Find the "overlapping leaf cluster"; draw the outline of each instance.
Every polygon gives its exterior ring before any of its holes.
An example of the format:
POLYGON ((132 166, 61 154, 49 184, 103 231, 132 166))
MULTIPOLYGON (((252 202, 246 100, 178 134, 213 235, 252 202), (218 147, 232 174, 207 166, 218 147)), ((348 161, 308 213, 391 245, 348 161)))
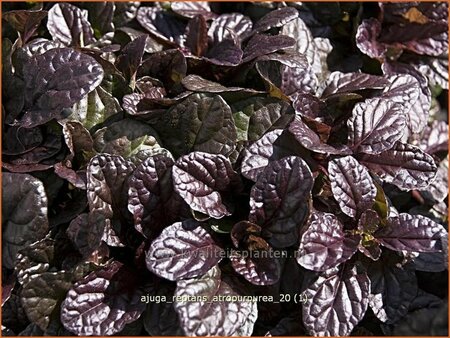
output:
POLYGON ((200 336, 299 335, 363 335, 446 334, 447 260, 448 128, 446 116, 448 42, 447 3, 362 4, 356 3, 183 3, 96 2, 90 3, 3 3, 3 159, 2 325, 4 335, 196 335, 200 336), (273 300, 256 302, 245 296, 265 297, 273 300))

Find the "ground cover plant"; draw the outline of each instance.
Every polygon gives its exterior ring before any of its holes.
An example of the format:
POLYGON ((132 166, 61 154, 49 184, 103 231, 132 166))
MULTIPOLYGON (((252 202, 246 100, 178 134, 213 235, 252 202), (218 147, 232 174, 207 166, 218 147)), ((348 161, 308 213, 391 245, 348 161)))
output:
POLYGON ((179 2, 60 2, 2 2, 2 335, 239 336, 448 335, 448 208, 448 4, 444 2, 411 3, 179 2))

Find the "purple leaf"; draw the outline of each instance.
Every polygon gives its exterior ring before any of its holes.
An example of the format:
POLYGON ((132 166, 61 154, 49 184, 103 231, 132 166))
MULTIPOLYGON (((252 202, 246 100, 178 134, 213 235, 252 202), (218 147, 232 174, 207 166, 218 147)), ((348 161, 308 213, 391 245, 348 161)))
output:
POLYGON ((51 318, 59 309, 59 304, 64 298, 67 292, 72 285, 72 273, 64 271, 60 271, 56 272, 45 272, 33 275, 34 276, 24 283, 21 293, 21 301, 27 315, 27 317, 41 329, 46 330, 50 324, 51 318))
POLYGON ((266 239, 272 246, 278 248, 293 245, 298 239, 298 230, 303 224, 309 211, 308 203, 313 183, 313 178, 310 170, 306 163, 299 157, 291 156, 276 161, 270 162, 258 177, 256 182, 251 191, 250 196, 250 208, 249 221, 262 227, 262 237, 266 239))
POLYGON ((253 285, 272 285, 278 282, 280 277, 280 264, 278 259, 274 257, 272 248, 267 250, 250 251, 250 257, 247 257, 247 253, 242 254, 238 251, 232 249, 230 259, 233 269, 253 285))
POLYGON ((172 159, 163 155, 155 155, 144 160, 135 170, 129 179, 128 202, 128 209, 133 215, 135 227, 138 231, 148 238, 151 238, 163 228, 175 222, 179 217, 185 204, 178 194, 174 193, 172 182, 172 167, 174 163, 172 159))
POLYGON ((433 201, 440 202, 444 201, 448 195, 449 190, 448 189, 448 174, 449 170, 448 156, 440 163, 435 177, 425 190, 421 191, 421 193, 424 197, 429 198, 433 201))
POLYGON ((181 324, 186 335, 191 336, 229 336, 233 335, 244 336, 252 335, 253 327, 257 317, 257 309, 256 302, 236 300, 232 298, 238 298, 239 294, 227 283, 221 279, 221 270, 216 266, 209 270, 209 272, 199 278, 183 280, 178 281, 175 293, 176 300, 174 303, 174 307, 179 316, 181 324), (188 297, 203 297, 201 301, 184 301, 188 297))
POLYGON ((47 27, 53 39, 67 46, 72 46, 83 47, 96 41, 93 35, 93 30, 88 20, 88 12, 68 3, 60 3, 55 5, 48 11, 48 18, 47 27))
POLYGON ((398 46, 411 51, 417 54, 423 55, 438 56, 448 51, 448 27, 446 21, 431 22, 431 21, 426 24, 410 23, 407 25, 393 25, 388 29, 383 31, 379 38, 379 42, 391 45, 398 46))
POLYGON ((130 157, 134 154, 138 152, 140 148, 145 149, 154 149, 159 147, 156 139, 157 135, 153 128, 146 124, 130 118, 125 118, 119 121, 109 124, 107 128, 100 128, 94 135, 94 147, 97 152, 102 153, 108 153, 112 155, 118 155, 126 157, 130 157))
POLYGON ((297 116, 291 123, 289 126, 290 133, 294 135, 295 139, 304 147, 314 152, 325 154, 344 154, 349 152, 344 149, 337 149, 321 141, 320 137, 311 129, 309 128, 307 124, 303 122, 301 118, 297 116))
POLYGON ((47 232, 48 228, 47 207, 48 202, 43 183, 36 178, 28 174, 20 174, 3 172, 2 175, 2 208, 3 212, 2 217, 2 251, 3 249, 2 263, 5 268, 14 269, 17 254, 21 249, 27 247, 34 242, 43 238, 47 232))
POLYGON ((425 93, 421 88, 420 82, 415 77, 408 74, 398 74, 390 77, 390 83, 383 91, 382 97, 401 104, 406 115, 407 119, 407 124, 410 130, 414 132, 420 131, 427 122, 428 111, 430 106, 429 102, 431 98, 429 93, 428 84, 427 89, 425 93))
POLYGON ((294 108, 296 113, 302 117, 306 117, 312 119, 321 118, 321 109, 324 105, 323 102, 314 95, 305 93, 298 93, 292 96, 293 100, 292 104, 294 108))
POLYGON ((89 257, 92 253, 100 247, 104 233, 105 221, 104 215, 99 212, 95 212, 87 214, 81 214, 72 220, 66 231, 67 235, 81 254, 85 257, 89 257))
POLYGON ((258 57, 284 49, 291 47, 295 44, 295 40, 290 37, 282 35, 274 36, 258 34, 255 34, 249 41, 244 49, 243 62, 248 62, 258 57))
POLYGON ((127 44, 121 51, 120 55, 118 56, 115 64, 118 69, 124 74, 127 79, 135 79, 136 74, 137 70, 141 64, 145 46, 147 39, 147 35, 142 35, 127 44))
POLYGON ((420 253, 412 259, 415 269, 420 271, 433 272, 440 272, 448 269, 448 234, 445 234, 441 239, 443 251, 441 252, 431 252, 433 253, 428 252, 420 253))
POLYGON ((212 21, 211 25, 208 31, 208 35, 212 40, 216 44, 224 40, 229 39, 234 41, 235 38, 242 39, 247 36, 250 32, 252 28, 252 22, 249 17, 246 16, 239 13, 227 13, 221 15, 212 21))
POLYGON ((351 217, 355 218, 371 207, 375 202, 375 198, 377 190, 369 173, 365 167, 359 164, 357 160, 350 156, 346 156, 329 162, 328 169, 333 195, 344 213, 351 217))
POLYGON ((113 261, 106 266, 90 274, 75 284, 69 291, 61 306, 61 321, 65 328, 76 335, 85 336, 89 336, 94 335, 99 336, 112 335, 119 332, 124 328, 126 324, 136 321, 145 309, 146 304, 141 301, 141 297, 145 292, 138 287, 136 273, 117 261, 113 261))
POLYGON ((389 83, 385 87, 383 91, 382 97, 387 99, 398 103, 403 105, 403 111, 407 114, 415 104, 420 94, 420 85, 419 81, 412 76, 407 74, 397 74, 389 77, 389 83))
POLYGON ((144 116, 151 120, 156 119, 169 107, 175 103, 176 103, 180 100, 165 98, 165 90, 160 87, 153 87, 153 89, 148 91, 144 94, 134 93, 125 95, 122 100, 123 102, 122 107, 128 114, 133 115, 140 116, 138 115, 144 116))
POLYGON ((359 162, 363 164, 370 170, 380 176, 384 181, 394 184, 403 190, 420 189, 425 188, 436 175, 437 167, 432 157, 424 153, 418 148, 408 144, 404 144, 397 142, 392 149, 386 151, 378 155, 363 155, 358 158, 359 162))
POLYGON ((438 85, 445 89, 449 90, 448 79, 448 60, 445 54, 435 58, 426 58, 414 60, 411 64, 429 79, 431 85, 438 85))
POLYGON ((69 108, 98 86, 101 82, 104 74, 102 67, 91 57, 68 48, 55 48, 34 57, 25 65, 24 71, 27 75, 25 83, 26 87, 25 92, 26 107, 27 111, 22 118, 20 122, 21 125, 28 128, 45 123, 55 117, 60 118, 64 117, 64 112, 60 112, 65 108, 69 108))
POLYGON ((198 15, 200 15, 209 20, 215 18, 217 15, 211 11, 209 3, 205 1, 197 1, 195 2, 172 2, 170 7, 172 11, 182 16, 189 18, 193 18, 198 15))
POLYGON ((303 318, 305 327, 311 335, 320 336, 342 336, 349 335, 363 317, 368 307, 368 298, 370 290, 370 280, 365 272, 359 272, 356 266, 351 267, 342 264, 340 268, 332 268, 321 274, 317 280, 305 291, 306 302, 303 306, 303 318), (345 305, 345 311, 342 310, 345 305))
POLYGON ((182 83, 185 88, 190 91, 196 92, 215 93, 239 92, 243 92, 251 94, 262 94, 262 91, 257 91, 252 89, 237 87, 227 87, 217 82, 214 82, 203 78, 197 75, 189 75, 182 79, 182 83))
POLYGON ((186 41, 186 45, 195 56, 202 56, 208 48, 208 44, 207 25, 206 19, 201 15, 197 15, 190 20, 187 26, 186 41))
POLYGON ((374 233, 374 236, 380 244, 392 250, 414 252, 438 252, 442 250, 442 245, 441 238, 445 236, 447 233, 443 226, 426 217, 419 215, 411 215, 406 213, 402 213, 396 218, 390 219, 387 225, 381 228, 374 233))
POLYGON ((35 38, 23 47, 23 51, 30 57, 42 54, 51 49, 65 47, 62 43, 51 40, 48 40, 44 38, 35 38))
POLYGON ((321 96, 325 98, 333 94, 344 93, 351 93, 356 92, 367 89, 383 89, 389 84, 389 80, 387 78, 363 73, 349 73, 333 72, 329 77, 327 81, 327 85, 323 91, 321 96))
POLYGON ((48 12, 43 10, 14 10, 6 12, 1 17, 8 22, 15 30, 19 32, 22 40, 23 44, 26 44, 29 39, 33 36, 40 24, 43 19, 47 16, 48 12))
POLYGON ((276 140, 280 137, 283 131, 282 129, 276 129, 266 133, 258 140, 252 144, 246 149, 243 152, 243 158, 241 168, 241 174, 245 177, 255 182, 258 176, 268 164, 272 158, 278 159, 289 154, 285 154, 281 148, 274 144, 276 140))
MULTIPOLYGON (((410 65, 398 62, 385 62, 382 66, 383 72, 390 75, 401 74, 407 74, 413 76, 419 82, 420 88, 418 99, 414 102, 405 102, 402 94, 402 90, 398 91, 399 95, 395 95, 397 91, 394 90, 394 97, 399 96, 398 100, 401 104, 406 106, 408 111, 407 116, 409 120, 408 127, 413 133, 417 133, 421 132, 427 123, 431 102, 431 92, 427 78, 419 71, 410 65)), ((399 88, 404 86, 400 81, 395 81, 396 77, 394 76, 391 80, 393 89, 400 85, 399 88)), ((406 87, 409 96, 413 95, 412 86, 406 87)), ((404 78, 406 86, 410 83, 415 86, 410 80, 404 78)), ((388 93, 384 93, 384 95, 389 95, 388 93)))
POLYGON ((182 46, 184 45, 185 38, 184 34, 185 30, 185 24, 172 15, 160 8, 156 7, 139 7, 136 18, 139 23, 153 36, 165 42, 182 46))
POLYGON ((143 62, 137 73, 137 77, 148 76, 161 80, 164 84, 164 88, 168 93, 176 87, 186 75, 187 67, 186 59, 181 51, 177 49, 170 49, 167 50, 156 52, 149 55, 143 62))
POLYGON ((174 156, 183 155, 192 151, 199 151, 228 156, 235 149, 236 135, 236 130, 233 119, 231 109, 222 97, 218 95, 210 95, 197 93, 191 95, 187 98, 174 106, 163 116, 159 120, 155 127, 161 138, 165 141, 164 145, 173 152, 174 156), (182 132, 186 136, 182 138, 178 137, 182 132))
POLYGON ((164 229, 160 236, 153 241, 149 250, 146 256, 146 264, 148 269, 159 276, 174 281, 203 275, 213 267, 218 264, 224 255, 223 250, 215 244, 212 238, 200 225, 193 229, 185 229, 182 222, 178 222, 164 229))
POLYGON ((371 283, 371 290, 369 298, 369 305, 378 319, 387 323, 393 323, 397 321, 407 314, 409 306, 416 296, 418 290, 416 278, 414 271, 410 266, 401 266, 395 259, 384 257, 378 261, 368 265, 368 273, 371 283))
POLYGON ((381 24, 378 20, 373 18, 363 20, 360 26, 358 27, 356 35, 356 43, 359 49, 365 54, 372 58, 379 58, 383 57, 388 47, 378 41, 378 37, 381 32, 381 24))
POLYGON ((420 136, 417 146, 427 154, 434 154, 440 152, 448 152, 448 132, 449 130, 447 122, 435 120, 431 124, 430 126, 426 126, 423 132, 420 136))
POLYGON ((400 104, 384 99, 376 98, 374 99, 368 99, 361 103, 357 103, 353 109, 352 116, 348 121, 349 135, 349 145, 357 151, 369 154, 378 154, 393 147, 396 141, 400 139, 406 126, 406 115, 400 104))
POLYGON ((268 30, 272 28, 281 27, 287 23, 295 19, 299 16, 298 12, 295 8, 289 7, 284 7, 276 10, 271 11, 265 15, 260 19, 256 23, 253 28, 253 32, 260 33, 268 30))
POLYGON ((134 164, 125 160, 120 156, 103 154, 94 156, 89 163, 87 170, 87 193, 90 211, 101 213, 105 218, 105 228, 103 238, 110 246, 123 246, 118 236, 121 235, 114 230, 116 221, 122 221, 126 218, 127 208, 127 204, 128 178, 135 169, 134 164))
MULTIPOLYGON (((93 141, 91 136, 89 132, 80 122, 76 121, 67 121, 63 126, 63 133, 66 144, 70 151, 72 159, 76 154, 85 152, 90 153, 94 152, 93 145, 93 141)), ((30 130, 35 130, 34 128, 30 130)))
POLYGON ((324 271, 334 267, 350 259, 356 253, 360 237, 355 235, 345 235, 342 224, 333 214, 318 212, 312 212, 300 241, 300 245, 296 259, 299 264, 307 269, 315 271, 324 271))
POLYGON ((293 52, 288 52, 290 53, 280 54, 274 53, 257 57, 256 69, 266 83, 266 88, 268 85, 270 93, 274 92, 273 96, 292 95, 298 92, 309 91, 308 77, 304 74, 308 73, 309 65, 307 59, 303 55, 293 52), (281 95, 276 93, 277 88, 283 93, 281 95))
MULTIPOLYGON (((289 49, 298 53, 306 56, 310 66, 304 72, 303 79, 301 80, 304 93, 305 92, 316 92, 320 82, 324 82, 329 73, 328 71, 327 58, 333 47, 327 38, 314 38, 309 28, 303 20, 299 18, 297 18, 283 26, 280 32, 280 34, 286 35, 295 39, 296 41, 295 46, 289 49)), ((299 75, 298 80, 302 79, 299 75)))
POLYGON ((266 132, 280 128, 284 128, 287 126, 294 116, 291 106, 286 102, 275 98, 255 96, 235 103, 231 105, 233 113, 233 118, 237 129, 238 137, 238 141, 255 141, 262 137, 266 132))
POLYGON ((220 66, 236 66, 240 64, 242 60, 243 52, 240 47, 236 45, 234 41, 227 39, 220 42, 212 47, 205 55, 205 60, 213 64, 220 66))
POLYGON ((188 155, 180 157, 172 168, 174 189, 186 202, 192 209, 218 219, 231 214, 231 207, 227 201, 225 193, 231 190, 233 182, 237 179, 237 175, 233 170, 230 162, 225 156, 211 154, 200 152, 193 152, 188 155))

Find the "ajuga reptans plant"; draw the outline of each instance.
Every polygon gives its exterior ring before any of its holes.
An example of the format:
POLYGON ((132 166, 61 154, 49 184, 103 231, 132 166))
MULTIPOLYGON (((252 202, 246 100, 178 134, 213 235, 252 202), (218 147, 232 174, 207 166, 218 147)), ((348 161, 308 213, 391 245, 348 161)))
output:
POLYGON ((425 335, 447 335, 447 266, 448 124, 447 117, 448 3, 237 3, 175 2, 3 3, 2 52, 3 189, 2 240, 2 325, 3 335, 119 335, 258 336, 425 335))

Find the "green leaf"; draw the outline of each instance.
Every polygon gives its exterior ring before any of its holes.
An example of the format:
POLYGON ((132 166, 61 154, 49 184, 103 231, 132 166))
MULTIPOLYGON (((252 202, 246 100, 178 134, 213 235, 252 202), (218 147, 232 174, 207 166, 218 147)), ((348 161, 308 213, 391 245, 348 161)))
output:
POLYGON ((294 116, 294 112, 291 106, 286 102, 275 98, 267 97, 253 97, 235 103, 231 106, 236 127, 237 135, 237 141, 255 141, 257 140, 268 131, 275 129, 286 127, 293 118, 294 116))
POLYGON ((157 135, 153 128, 146 124, 132 119, 125 119, 98 130, 94 133, 94 149, 100 153, 107 153, 115 155, 119 155, 125 157, 130 157, 136 155, 139 151, 146 150, 155 150, 160 148, 157 137, 157 135))
POLYGON ((73 113, 68 119, 80 121, 86 129, 90 129, 95 126, 105 121, 109 117, 121 111, 122 110, 118 100, 101 87, 97 87, 97 88, 73 106, 73 113))

